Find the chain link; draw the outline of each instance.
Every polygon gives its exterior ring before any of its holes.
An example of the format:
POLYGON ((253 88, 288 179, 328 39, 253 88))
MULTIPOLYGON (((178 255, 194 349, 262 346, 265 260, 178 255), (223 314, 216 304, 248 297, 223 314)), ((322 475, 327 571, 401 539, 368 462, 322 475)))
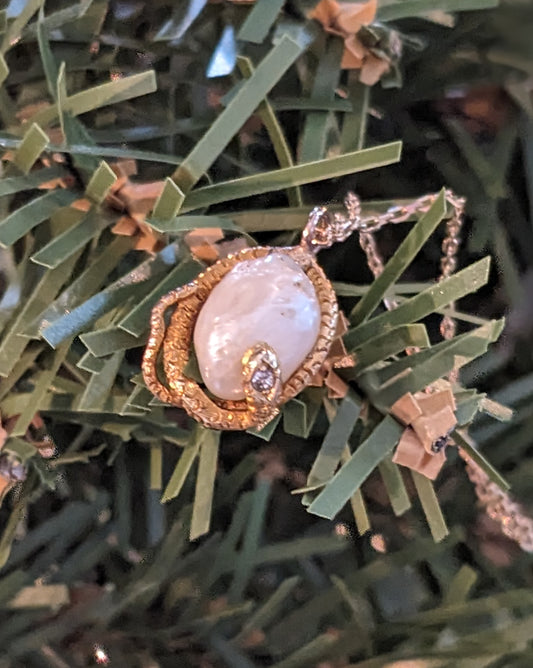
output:
MULTIPOLYGON (((384 264, 376 244, 373 233, 388 224, 402 223, 408 220, 413 216, 426 213, 439 195, 430 194, 422 197, 407 205, 392 207, 383 214, 363 220, 365 231, 359 231, 359 243, 366 256, 368 265, 374 277, 378 277, 384 269, 384 264)), ((460 244, 459 235, 462 227, 465 199, 457 196, 448 188, 445 192, 446 202, 452 207, 452 213, 446 224, 446 232, 442 245, 443 256, 440 263, 441 272, 438 281, 449 277, 454 271, 457 265, 457 254, 460 244)), ((447 340, 454 337, 456 330, 456 321, 446 314, 441 321, 440 330, 442 337, 447 340)), ((384 300, 385 305, 388 310, 396 308, 398 304, 395 300, 389 298, 384 300)), ((407 348, 407 354, 413 354, 419 351, 416 347, 407 348)), ((457 379, 457 371, 452 371, 450 381, 454 383, 457 379)), ((454 305, 450 304, 452 310, 454 305)))
POLYGON ((511 496, 489 479, 487 475, 478 465, 474 463, 463 449, 459 448, 459 453, 464 461, 467 474, 474 486, 477 497, 490 518, 499 523, 502 533, 517 543, 525 552, 533 552, 533 520, 527 516, 519 504, 513 500, 511 496))
MULTIPOLYGON (((470 456, 463 448, 458 447, 459 454, 464 461, 467 474, 473 484, 477 497, 488 515, 500 525, 502 533, 514 541, 526 552, 533 552, 533 520, 524 513, 519 504, 514 501, 511 496, 499 488, 470 456)), ((366 256, 368 265, 375 278, 383 272, 384 265, 373 233, 388 224, 405 222, 415 214, 425 213, 436 199, 437 195, 426 195, 405 206, 391 208, 383 214, 361 221, 359 227, 359 243, 366 256)), ((457 253, 459 248, 465 203, 465 199, 457 196, 450 190, 445 190, 446 202, 452 207, 452 213, 446 224, 446 232, 441 246, 442 252, 439 281, 443 280, 452 275, 457 266, 457 253)), ((440 326, 440 332, 444 340, 451 340, 456 335, 456 320, 447 313, 442 319, 440 326)), ((397 307, 397 303, 394 299, 383 300, 388 311, 397 307)), ((447 377, 451 383, 457 382, 459 372, 453 369, 447 377)), ((408 348, 407 354, 418 352, 418 348, 408 348)), ((454 310, 454 304, 450 303, 449 308, 454 310)))

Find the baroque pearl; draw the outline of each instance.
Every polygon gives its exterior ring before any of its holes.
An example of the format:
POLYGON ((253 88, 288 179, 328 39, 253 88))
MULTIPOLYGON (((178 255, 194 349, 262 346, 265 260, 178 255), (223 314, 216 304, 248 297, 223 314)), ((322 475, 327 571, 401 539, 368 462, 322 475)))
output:
POLYGON ((241 360, 247 349, 260 342, 265 342, 273 348, 279 360, 282 382, 288 380, 312 349, 318 337, 320 324, 320 305, 313 285, 300 266, 286 254, 273 252, 265 257, 239 262, 213 289, 200 311, 194 330, 194 346, 202 378, 207 388, 218 398, 229 400, 239 400, 244 398, 241 360))

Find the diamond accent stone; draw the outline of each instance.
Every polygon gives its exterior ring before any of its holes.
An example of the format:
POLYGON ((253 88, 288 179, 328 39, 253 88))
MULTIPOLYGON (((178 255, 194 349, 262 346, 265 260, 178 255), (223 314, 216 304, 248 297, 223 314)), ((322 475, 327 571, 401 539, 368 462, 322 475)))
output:
POLYGON ((256 369, 252 375, 251 382, 252 387, 257 391, 262 393, 267 392, 274 386, 275 380, 275 374, 270 368, 266 367, 262 367, 257 369, 256 369))

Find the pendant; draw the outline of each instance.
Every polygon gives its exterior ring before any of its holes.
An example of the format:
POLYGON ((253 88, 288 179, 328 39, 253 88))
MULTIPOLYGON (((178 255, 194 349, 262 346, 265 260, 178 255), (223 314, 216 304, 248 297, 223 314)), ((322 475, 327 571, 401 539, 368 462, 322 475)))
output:
POLYGON ((350 192, 345 202, 349 215, 331 214, 323 207, 313 208, 298 247, 254 247, 217 261, 190 283, 167 294, 154 307, 151 318, 151 331, 142 363, 144 379, 151 392, 163 402, 184 408, 189 415, 210 429, 233 430, 260 429, 279 413, 280 406, 300 393, 319 372, 327 357, 336 334, 339 310, 334 289, 315 259, 316 252, 348 237, 361 224, 359 199, 350 192), (194 351, 203 383, 187 377, 186 369, 194 351))

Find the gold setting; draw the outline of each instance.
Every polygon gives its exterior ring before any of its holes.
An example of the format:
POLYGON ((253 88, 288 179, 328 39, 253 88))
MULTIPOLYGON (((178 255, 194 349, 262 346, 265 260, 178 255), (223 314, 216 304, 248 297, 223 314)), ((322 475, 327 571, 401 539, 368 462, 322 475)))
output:
POLYGON ((281 248, 257 247, 243 250, 237 254, 218 261, 190 283, 168 293, 154 307, 151 318, 151 332, 143 358, 142 369, 147 388, 163 402, 184 408, 188 414, 209 428, 219 430, 243 430, 262 427, 279 413, 279 407, 302 391, 310 382, 325 361, 336 332, 338 307, 335 294, 331 285, 306 244, 297 247, 281 248), (242 261, 264 257, 273 253, 287 254, 300 266, 313 284, 321 310, 319 334, 313 348, 297 371, 283 385, 280 378, 276 352, 261 342, 243 355, 243 384, 245 399, 237 401, 228 401, 209 396, 199 384, 185 375, 184 371, 190 357, 194 329, 199 312, 212 290, 232 268, 242 261), (275 385, 262 393, 252 386, 252 374, 259 366, 265 364, 274 372, 275 385), (168 328, 165 322, 165 314, 172 308, 168 328), (162 362, 162 374, 158 372, 162 362), (165 383, 160 377, 165 376, 165 383))
POLYGON ((249 410, 255 413, 258 424, 266 424, 278 414, 279 410, 278 406, 282 388, 281 373, 278 358, 273 348, 264 342, 260 342, 246 351, 242 359, 243 386, 249 410))

